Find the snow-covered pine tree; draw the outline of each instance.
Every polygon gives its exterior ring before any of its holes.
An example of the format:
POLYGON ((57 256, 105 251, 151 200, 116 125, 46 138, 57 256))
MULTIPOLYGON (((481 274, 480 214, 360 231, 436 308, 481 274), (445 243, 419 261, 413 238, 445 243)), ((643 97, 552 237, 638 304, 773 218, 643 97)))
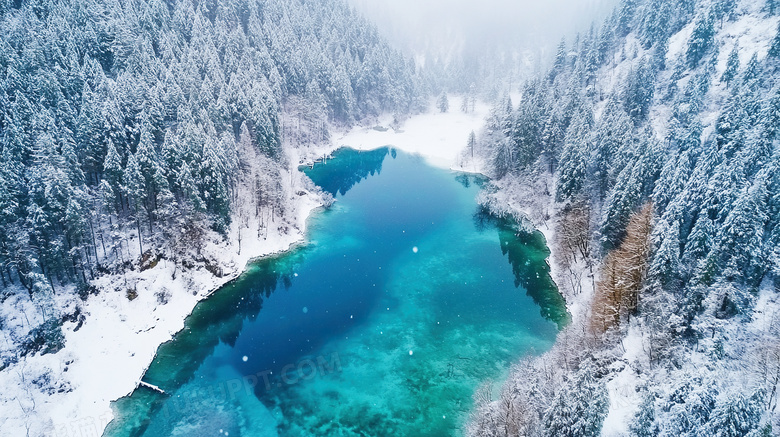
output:
POLYGON ((608 404, 608 395, 603 382, 596 379, 594 365, 585 361, 575 375, 570 387, 558 392, 542 419, 545 435, 552 435, 566 437, 594 437, 600 434, 602 424, 606 416, 608 404))
MULTIPOLYGON (((722 76, 721 77, 721 81, 726 82, 729 87, 732 82, 737 75, 739 71, 740 66, 739 61, 739 47, 736 43, 728 58, 726 68, 722 76)), ((777 48, 780 50, 780 47, 777 48)))
POLYGON ((655 437, 660 433, 657 425, 655 422, 655 400, 653 394, 646 394, 635 416, 629 426, 629 432, 632 437, 655 437))
POLYGON ((733 395, 719 401, 713 411, 708 425, 709 429, 708 436, 721 437, 760 436, 759 429, 762 419, 762 411, 759 405, 761 398, 760 393, 756 392, 753 396, 747 397, 741 394, 733 395))
POLYGON ((686 54, 686 58, 689 68, 693 69, 698 66, 699 62, 703 59, 706 53, 713 47, 715 30, 714 27, 714 14, 710 11, 702 14, 696 21, 695 26, 688 42, 686 54))
POLYGON ((558 169, 559 177, 556 189, 556 198, 560 201, 567 199, 583 191, 586 173, 587 159, 590 153, 590 132, 591 116, 586 108, 581 108, 582 112, 575 115, 573 120, 566 132, 563 149, 558 169))
POLYGON ((448 112, 449 108, 449 101, 446 92, 443 91, 438 97, 436 102, 436 106, 439 111, 439 112, 444 113, 448 112))

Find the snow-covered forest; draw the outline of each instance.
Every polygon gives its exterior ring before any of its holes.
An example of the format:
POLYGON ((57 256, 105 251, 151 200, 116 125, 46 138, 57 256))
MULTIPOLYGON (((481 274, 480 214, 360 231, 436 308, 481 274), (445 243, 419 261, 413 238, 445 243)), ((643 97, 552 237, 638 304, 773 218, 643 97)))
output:
POLYGON ((326 140, 328 123, 346 124, 383 111, 407 112, 415 106, 416 89, 414 66, 380 40, 375 29, 340 2, 239 1, 235 2, 151 1, 3 2, 0 6, 0 109, 1 160, 0 165, 0 276, 4 290, 13 290, 9 285, 20 284, 33 300, 41 300, 73 283, 84 294, 90 293, 89 281, 104 273, 139 268, 136 249, 145 256, 177 257, 175 245, 208 229, 224 234, 235 215, 240 186, 250 186, 259 210, 282 208, 279 169, 289 166, 282 145, 286 139, 305 144, 326 140), (261 166, 259 175, 244 169, 248 166, 261 166))
POLYGON ((496 179, 482 204, 497 210, 526 211, 525 218, 553 234, 556 281, 567 299, 573 318, 550 353, 517 364, 499 394, 484 389, 474 397, 478 405, 468 429, 473 436, 545 435, 721 436, 774 435, 780 428, 777 391, 780 380, 780 144, 777 137, 780 124, 780 4, 773 0, 623 0, 607 20, 571 41, 561 41, 552 69, 524 85, 518 106, 507 99, 496 106, 481 136, 480 150, 496 179))
MULTIPOLYGON (((179 272, 207 271, 224 279, 224 251, 247 257, 262 255, 268 248, 251 253, 243 244, 298 232, 306 215, 297 211, 301 196, 322 196, 298 173, 296 146, 326 143, 331 127, 345 127, 381 113, 405 114, 420 109, 423 95, 414 62, 389 46, 372 25, 342 1, 156 1, 4 1, 0 2, 0 309, 0 369, 16 370, 24 385, 27 378, 38 380, 23 400, 10 387, 5 404, 45 429, 45 409, 41 420, 34 419, 38 392, 69 391, 67 383, 38 367, 27 376, 19 361, 29 354, 55 352, 64 346, 63 324, 71 325, 71 333, 83 325, 88 297, 110 290, 132 300, 144 292, 131 276, 164 264, 172 279, 180 278, 179 272), (203 248, 221 244, 229 248, 207 254, 203 248)), ((168 303, 172 290, 159 288, 155 305, 168 303)))
MULTIPOLYGON (((73 414, 90 416, 89 431, 103 432, 109 402, 133 390, 160 343, 170 339, 198 300, 237 275, 250 258, 286 249, 302 236, 309 211, 332 200, 296 168, 334 149, 332 132, 382 117, 400 135, 406 116, 423 110, 439 95, 423 127, 444 129, 444 113, 462 113, 449 129, 458 132, 484 101, 502 91, 482 129, 463 138, 456 168, 485 172, 491 179, 477 201, 494 215, 515 217, 521 227, 541 229, 552 251, 551 270, 572 317, 551 351, 516 362, 499 391, 488 381, 474 395, 474 408, 464 433, 474 436, 701 436, 771 436, 780 431, 780 132, 780 0, 622 0, 612 13, 577 36, 562 39, 546 71, 517 84, 546 62, 541 55, 500 45, 471 45, 472 51, 438 51, 423 67, 385 41, 380 32, 343 0, 0 0, 0 387, 0 429, 40 436, 71 429, 73 414), (101 365, 124 377, 94 375, 101 365), (114 345, 105 344, 105 331, 112 330, 114 345)), ((426 132, 425 139, 447 136, 426 132)))

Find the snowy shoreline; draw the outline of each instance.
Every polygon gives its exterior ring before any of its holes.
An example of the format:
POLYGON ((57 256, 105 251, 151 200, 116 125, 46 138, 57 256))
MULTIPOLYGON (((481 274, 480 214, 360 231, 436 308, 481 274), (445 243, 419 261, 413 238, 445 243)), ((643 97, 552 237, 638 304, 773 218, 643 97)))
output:
POLYGON ((109 275, 96 279, 95 286, 102 292, 89 298, 81 307, 86 319, 82 326, 67 321, 63 326, 66 347, 54 354, 27 356, 0 373, 0 385, 10 388, 2 397, 4 415, 0 419, 4 430, 15 434, 71 436, 100 435, 114 416, 110 406, 111 402, 129 394, 135 389, 155 357, 159 345, 168 341, 184 327, 184 321, 199 302, 211 296, 220 288, 239 277, 254 260, 288 251, 305 240, 307 219, 323 205, 313 193, 298 198, 291 231, 243 242, 242 254, 237 254, 231 244, 206 249, 215 253, 226 273, 218 277, 202 267, 177 273, 173 263, 162 263, 143 272, 133 271, 121 276, 109 275), (30 382, 39 379, 41 375, 58 380, 67 390, 47 394, 29 387, 30 382), (137 295, 133 300, 128 300, 125 289, 128 279, 137 295), (166 293, 166 303, 159 302, 160 292, 166 293))
MULTIPOLYGON (((198 303, 237 278, 256 260, 289 251, 305 241, 308 219, 323 206, 323 198, 297 169, 281 174, 285 194, 290 199, 285 216, 254 217, 246 221, 234 220, 226 239, 212 232, 206 235, 198 252, 201 259, 186 268, 162 256, 149 267, 97 277, 91 284, 99 291, 82 302, 71 287, 55 295, 57 307, 80 314, 62 325, 64 347, 55 353, 25 355, 0 372, 0 386, 7 388, 0 396, 0 426, 11 435, 50 436, 68 436, 101 435, 114 417, 110 403, 133 392, 155 358, 158 347, 184 328, 184 322, 198 303), (263 228, 263 232, 250 230, 263 228)), ((19 299, 0 308, 6 311, 19 311, 18 320, 37 315, 34 308, 19 299)), ((136 235, 128 235, 128 249, 130 258, 141 259, 136 235)), ((298 163, 297 150, 291 150, 291 162, 298 163)))
MULTIPOLYGON (((168 341, 184 327, 184 321, 198 303, 241 275, 252 261, 286 252, 305 241, 308 220, 316 210, 323 206, 318 195, 306 189, 300 174, 289 175, 290 192, 302 191, 305 195, 295 195, 289 233, 274 231, 264 237, 244 238, 237 248, 235 223, 226 242, 209 239, 204 250, 224 272, 219 278, 202 266, 183 271, 164 259, 152 269, 98 277, 93 284, 101 291, 81 305, 86 323, 66 322, 63 326, 66 347, 54 354, 27 356, 0 372, 0 386, 10 388, 0 398, 3 413, 0 418, 3 430, 19 435, 100 436, 114 416, 110 403, 132 393, 153 361, 159 346, 168 341), (42 378, 58 382, 60 390, 46 393, 29 384, 42 378), (127 293, 131 288, 137 297, 130 299, 127 293)), ((318 148, 290 150, 290 161, 299 165, 309 164, 345 145, 363 151, 388 146, 421 156, 432 165, 458 171, 470 171, 456 165, 470 132, 479 130, 487 113, 487 105, 479 105, 476 111, 470 114, 429 112, 410 117, 401 130, 378 131, 372 127, 391 125, 392 117, 386 114, 370 127, 356 127, 341 135, 334 134, 332 143, 318 148)))

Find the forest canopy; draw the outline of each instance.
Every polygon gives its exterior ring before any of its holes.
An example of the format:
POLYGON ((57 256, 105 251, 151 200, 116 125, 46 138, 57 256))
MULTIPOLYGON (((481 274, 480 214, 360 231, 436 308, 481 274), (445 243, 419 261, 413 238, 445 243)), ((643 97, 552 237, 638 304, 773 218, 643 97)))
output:
POLYGON ((163 246, 198 225, 225 232, 234 211, 235 190, 245 172, 236 171, 246 163, 265 166, 253 188, 259 204, 278 202, 278 168, 286 167, 282 143, 322 140, 323 134, 304 138, 283 126, 283 113, 288 109, 317 125, 349 123, 385 111, 405 114, 417 106, 419 92, 414 65, 380 39, 375 28, 340 0, 319 2, 271 0, 207 1, 97 1, 1 0, 0 5, 0 165, 0 278, 4 287, 18 281, 32 294, 75 281, 83 286, 99 272, 113 267, 121 257, 123 234, 136 233, 140 252, 163 246))

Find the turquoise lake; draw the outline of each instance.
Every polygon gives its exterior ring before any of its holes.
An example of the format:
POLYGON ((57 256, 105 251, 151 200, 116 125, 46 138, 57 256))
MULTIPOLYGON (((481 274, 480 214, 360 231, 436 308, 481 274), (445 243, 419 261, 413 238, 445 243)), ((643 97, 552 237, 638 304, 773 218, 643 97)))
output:
POLYGON ((458 436, 470 412, 474 390, 488 379, 499 383, 513 363, 525 355, 542 353, 552 346, 559 328, 567 322, 565 305, 549 275, 548 251, 541 233, 517 234, 512 225, 480 212, 475 200, 483 179, 431 167, 421 158, 385 148, 365 153, 343 148, 329 161, 304 169, 313 181, 336 196, 336 204, 310 217, 306 243, 284 254, 255 261, 244 274, 198 305, 173 340, 161 346, 143 381, 163 388, 165 395, 143 387, 112 405, 117 419, 108 426, 105 436, 458 436))

